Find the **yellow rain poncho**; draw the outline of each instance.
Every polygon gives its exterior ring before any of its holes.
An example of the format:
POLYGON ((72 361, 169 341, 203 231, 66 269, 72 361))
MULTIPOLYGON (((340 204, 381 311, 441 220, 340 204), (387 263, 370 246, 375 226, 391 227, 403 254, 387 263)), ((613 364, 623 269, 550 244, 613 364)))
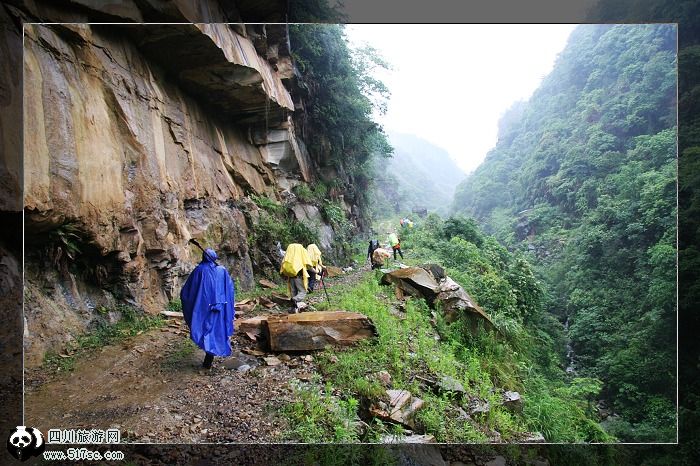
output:
MULTIPOLYGON (((288 246, 279 272, 284 276, 291 278, 296 277, 299 271, 303 271, 302 275, 304 288, 308 291, 308 281, 309 275, 305 268, 309 266, 313 265, 305 248, 301 244, 293 243, 288 246)), ((291 286, 288 279, 288 290, 291 294, 291 286)))
POLYGON ((391 232, 393 233, 390 233, 388 239, 389 245, 393 247, 399 244, 399 241, 396 233, 391 232))
POLYGON ((312 265, 315 272, 321 274, 323 265, 322 263, 321 254, 322 254, 318 247, 314 244, 307 245, 307 252, 312 265))

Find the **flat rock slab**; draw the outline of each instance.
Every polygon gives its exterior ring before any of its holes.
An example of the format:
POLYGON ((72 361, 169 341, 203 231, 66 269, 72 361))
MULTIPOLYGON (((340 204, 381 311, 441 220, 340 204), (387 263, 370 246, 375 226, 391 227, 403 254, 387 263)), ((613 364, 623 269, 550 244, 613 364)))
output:
POLYGON ((438 288, 438 283, 429 272, 419 267, 407 267, 390 272, 383 275, 382 280, 382 284, 394 284, 408 294, 418 297, 424 297, 430 300, 436 295, 438 288))
POLYGON ((376 328, 369 318, 362 314, 343 311, 332 311, 328 312, 309 312, 280 316, 269 316, 263 323, 264 332, 267 336, 271 351, 303 351, 323 349, 326 345, 350 345, 360 340, 377 336, 376 328))

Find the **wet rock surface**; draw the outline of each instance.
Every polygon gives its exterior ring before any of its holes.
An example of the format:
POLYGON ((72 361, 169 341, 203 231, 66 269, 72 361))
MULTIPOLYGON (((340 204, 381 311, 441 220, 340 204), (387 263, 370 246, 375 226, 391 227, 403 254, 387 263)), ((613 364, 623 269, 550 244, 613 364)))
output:
MULTIPOLYGON (((168 15, 192 24, 129 25, 29 24, 24 33, 24 176, 24 203, 27 250, 25 314, 27 318, 26 365, 38 366, 47 351, 61 348, 67 341, 93 327, 100 318, 96 310, 126 303, 152 313, 160 312, 177 294, 202 253, 186 241, 196 237, 206 246, 215 245, 220 264, 228 268, 239 290, 253 287, 253 271, 275 270, 273 254, 247 242, 261 214, 250 196, 263 195, 279 201, 291 185, 311 181, 313 168, 303 142, 297 135, 292 116, 295 108, 288 85, 293 75, 276 65, 290 60, 285 26, 225 25, 227 17, 217 5, 183 7, 182 2, 168 7, 168 15), (79 249, 74 268, 65 266, 66 250, 79 249), (201 14, 216 20, 200 23, 189 20, 201 14), (71 246, 50 239, 65 238, 70 232, 71 246)), ((137 20, 140 14, 136 7, 105 14, 137 20)), ((252 308, 240 307, 239 312, 251 312, 252 308)))

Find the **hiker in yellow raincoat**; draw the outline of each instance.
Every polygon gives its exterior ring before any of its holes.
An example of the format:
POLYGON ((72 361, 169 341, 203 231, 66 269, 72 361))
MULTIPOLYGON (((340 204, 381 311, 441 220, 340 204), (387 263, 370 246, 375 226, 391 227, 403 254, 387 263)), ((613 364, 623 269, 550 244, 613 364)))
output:
POLYGON ((279 272, 288 279, 288 292, 293 303, 292 312, 297 313, 306 306, 303 302, 308 286, 309 273, 307 271, 307 267, 311 267, 312 263, 305 248, 301 244, 293 243, 288 246, 279 272))
POLYGON ((314 244, 309 244, 307 247, 307 252, 312 265, 311 267, 307 267, 307 271, 309 272, 308 292, 310 293, 314 290, 317 278, 320 277, 323 272, 323 266, 321 256, 321 252, 318 247, 314 244))
POLYGON ((389 234, 388 241, 389 245, 392 247, 393 251, 394 260, 396 260, 396 253, 398 252, 402 259, 404 258, 404 257, 401 250, 400 240, 394 231, 389 234))

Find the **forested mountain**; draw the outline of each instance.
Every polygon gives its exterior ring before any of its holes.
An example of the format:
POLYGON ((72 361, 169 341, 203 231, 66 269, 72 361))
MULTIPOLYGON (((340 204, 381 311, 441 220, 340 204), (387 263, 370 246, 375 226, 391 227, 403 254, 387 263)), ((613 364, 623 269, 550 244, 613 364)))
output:
POLYGON ((375 174, 375 186, 378 191, 377 200, 377 209, 382 211, 383 216, 387 213, 402 213, 409 212, 414 208, 423 208, 443 214, 447 213, 457 185, 464 179, 465 174, 450 157, 446 150, 414 135, 388 132, 389 140, 394 149, 393 157, 386 159, 378 159, 375 174))
POLYGON ((580 373, 601 378, 605 383, 603 396, 622 417, 608 426, 620 440, 671 441, 675 436, 676 368, 676 33, 672 25, 587 25, 576 28, 553 70, 527 103, 518 105, 504 117, 497 144, 480 167, 457 188, 453 210, 476 217, 509 248, 527 250, 548 288, 548 310, 567 322, 580 373))

